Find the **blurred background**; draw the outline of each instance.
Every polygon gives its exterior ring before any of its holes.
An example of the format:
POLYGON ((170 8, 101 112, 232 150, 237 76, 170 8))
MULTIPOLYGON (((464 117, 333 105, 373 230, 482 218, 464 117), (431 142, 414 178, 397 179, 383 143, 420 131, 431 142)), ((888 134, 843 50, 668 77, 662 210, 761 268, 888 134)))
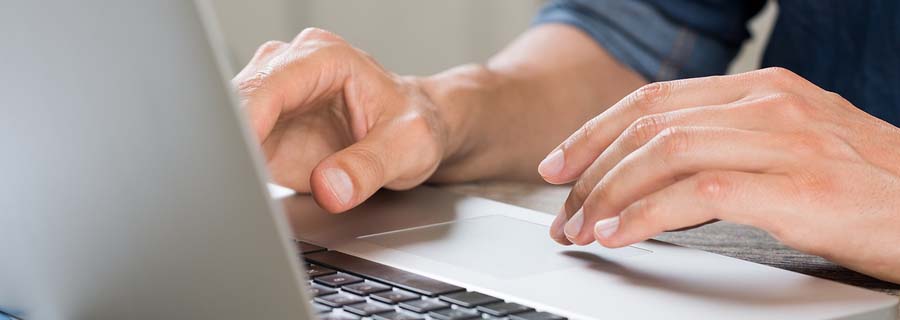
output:
MULTIPOLYGON (((371 1, 349 0, 216 0, 217 11, 230 51, 230 58, 235 70, 240 70, 260 44, 268 40, 289 41, 305 27, 319 27, 339 34, 356 46, 368 52, 386 67, 399 74, 420 75, 432 74, 459 64, 484 61, 529 27, 532 18, 545 0, 456 0, 448 1, 426 0, 385 0, 371 1)), ((762 13, 751 22, 752 40, 747 42, 729 72, 740 72, 758 68, 761 53, 772 27, 778 4, 771 0, 762 13)))

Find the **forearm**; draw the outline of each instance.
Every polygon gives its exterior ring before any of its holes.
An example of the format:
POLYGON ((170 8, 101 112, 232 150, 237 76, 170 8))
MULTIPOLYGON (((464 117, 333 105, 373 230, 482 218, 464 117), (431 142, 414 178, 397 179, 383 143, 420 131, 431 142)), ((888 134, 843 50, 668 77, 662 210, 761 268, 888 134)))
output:
POLYGON ((530 30, 484 65, 472 65, 456 68, 421 80, 426 92, 438 105, 449 128, 448 151, 442 164, 431 180, 435 182, 455 182, 484 179, 539 180, 536 167, 546 154, 587 120, 597 115, 645 82, 641 77, 626 67, 621 65, 586 35, 572 27, 560 25, 546 25, 530 30))

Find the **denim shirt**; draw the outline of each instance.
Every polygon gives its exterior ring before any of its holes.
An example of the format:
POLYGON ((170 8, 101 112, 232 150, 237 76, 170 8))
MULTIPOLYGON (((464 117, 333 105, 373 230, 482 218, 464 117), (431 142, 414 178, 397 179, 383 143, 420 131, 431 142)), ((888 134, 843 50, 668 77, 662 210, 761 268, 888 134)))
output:
MULTIPOLYGON (((540 12, 534 23, 563 23, 577 27, 589 35, 613 56, 649 81, 656 81, 723 74, 750 34, 747 29, 747 22, 764 7, 766 0, 555 0, 549 2, 540 12)), ((824 89, 838 93, 863 110, 895 125, 900 125, 900 0, 785 0, 779 2, 779 13, 762 61, 762 67, 779 66, 793 71, 824 89)))

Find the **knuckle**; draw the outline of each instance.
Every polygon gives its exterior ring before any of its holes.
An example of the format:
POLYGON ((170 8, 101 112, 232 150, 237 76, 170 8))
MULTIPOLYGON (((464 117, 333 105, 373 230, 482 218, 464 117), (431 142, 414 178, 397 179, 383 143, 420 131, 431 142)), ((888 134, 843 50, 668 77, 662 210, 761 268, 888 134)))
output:
POLYGON ((723 174, 719 172, 702 172, 696 175, 695 192, 696 196, 700 199, 715 201, 719 201, 730 196, 734 187, 730 180, 723 174))
POLYGON ((801 76, 787 69, 779 67, 771 67, 759 71, 760 79, 764 83, 770 88, 778 90, 807 89, 814 87, 811 83, 801 76))
POLYGON ((640 118, 627 128, 624 134, 627 141, 629 141, 635 149, 650 141, 662 131, 669 127, 669 117, 665 114, 656 114, 654 115, 644 116, 640 118))
POLYGON ((833 133, 824 133, 820 135, 818 140, 821 146, 822 151, 826 156, 828 158, 839 160, 858 160, 863 158, 854 147, 837 135, 833 133))
POLYGON ((352 47, 345 41, 337 35, 325 30, 317 28, 307 28, 297 35, 290 44, 292 50, 297 52, 299 57, 308 57, 315 54, 319 54, 327 56, 336 54, 340 51, 351 51, 352 47))
POLYGON ((762 74, 783 84, 787 84, 792 83, 798 80, 799 76, 795 73, 786 68, 780 67, 771 67, 760 70, 762 74))
POLYGON ((582 126, 582 130, 579 130, 583 138, 590 139, 599 135, 599 131, 601 126, 600 123, 600 116, 593 118, 589 120, 582 126))
POLYGON ((670 127, 661 131, 654 140, 654 149, 665 159, 676 157, 690 150, 692 142, 692 131, 686 128, 674 127, 670 127))
POLYGON ((406 118, 406 124, 407 128, 419 134, 423 134, 429 136, 434 136, 435 134, 434 130, 435 130, 433 123, 429 119, 429 118, 421 114, 415 114, 406 118))
POLYGON ((855 108, 851 102, 845 98, 840 94, 835 92, 825 90, 824 92, 827 99, 833 103, 837 103, 838 105, 851 107, 855 108))
POLYGON ((832 100, 837 101, 846 101, 846 100, 841 94, 831 91, 829 91, 825 90, 824 92, 827 97, 832 100))
POLYGON ((672 82, 655 82, 643 86, 631 94, 629 98, 630 104, 637 108, 641 109, 645 113, 649 113, 649 111, 653 110, 655 106, 664 102, 668 97, 672 89, 672 82))
POLYGON ((297 36, 294 41, 295 43, 300 42, 312 40, 328 41, 333 40, 341 40, 341 38, 335 34, 329 31, 320 28, 312 27, 308 27, 301 31, 297 36))
POLYGON ((793 151, 803 157, 816 157, 829 152, 826 152, 827 148, 826 143, 821 137, 811 134, 802 133, 800 134, 795 134, 791 140, 792 147, 793 151))
POLYGON ((600 116, 598 116, 591 119, 586 122, 568 138, 564 141, 563 146, 564 149, 568 149, 580 144, 595 145, 599 142, 600 137, 599 130, 601 129, 600 116))
POLYGON ((801 104, 804 100, 799 96, 792 93, 782 92, 771 95, 771 101, 776 104, 782 106, 789 105, 791 106, 801 104))
POLYGON ((241 96, 252 96, 260 92, 265 90, 267 84, 270 73, 269 71, 261 70, 255 73, 251 76, 240 80, 237 84, 236 88, 238 92, 241 96))
POLYGON ((662 228, 663 214, 664 214, 662 206, 660 205, 658 201, 652 200, 646 198, 639 200, 635 203, 636 210, 629 212, 629 219, 631 223, 636 223, 640 225, 654 229, 662 228))
POLYGON ((298 53, 297 57, 309 59, 313 57, 329 58, 335 58, 340 56, 346 52, 353 52, 351 47, 345 43, 329 41, 313 40, 296 43, 292 45, 298 53))
POLYGON ((280 41, 271 40, 266 42, 258 47, 256 55, 259 56, 266 56, 275 52, 281 49, 287 45, 287 43, 280 41))
POLYGON ((804 99, 796 94, 788 93, 779 93, 769 97, 769 106, 773 107, 780 115, 789 119, 801 120, 802 119, 808 119, 812 112, 812 106, 804 99))

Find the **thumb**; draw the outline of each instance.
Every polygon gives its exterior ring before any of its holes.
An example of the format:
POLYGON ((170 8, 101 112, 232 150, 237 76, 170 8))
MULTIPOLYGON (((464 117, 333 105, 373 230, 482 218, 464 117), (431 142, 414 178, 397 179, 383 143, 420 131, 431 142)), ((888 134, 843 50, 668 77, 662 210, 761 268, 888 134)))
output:
POLYGON ((405 188, 417 185, 424 181, 437 168, 438 158, 434 156, 437 152, 426 152, 429 143, 417 138, 423 135, 403 134, 404 126, 395 123, 387 126, 374 128, 360 141, 322 160, 311 173, 310 186, 317 203, 327 211, 336 213, 348 210, 360 204, 386 185, 393 188, 405 188))

